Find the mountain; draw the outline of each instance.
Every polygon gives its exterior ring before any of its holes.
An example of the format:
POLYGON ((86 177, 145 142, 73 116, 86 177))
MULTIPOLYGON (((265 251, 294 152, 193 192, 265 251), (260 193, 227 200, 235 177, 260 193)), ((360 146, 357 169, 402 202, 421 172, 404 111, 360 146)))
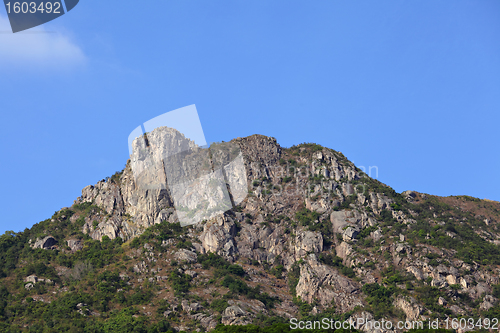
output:
MULTIPOLYGON (((464 317, 499 318, 500 203, 466 196, 441 197, 410 191, 399 193, 367 175, 339 152, 309 142, 284 149, 273 138, 255 135, 203 149, 169 128, 161 128, 147 134, 142 141, 134 141, 134 151, 124 170, 83 190, 72 206, 61 209, 51 217, 22 232, 7 232, 0 237, 0 332, 103 332, 230 331, 232 325, 255 325, 289 332, 286 324, 293 318, 312 321, 326 317, 338 320, 428 320, 464 317), (225 185, 218 191, 214 179, 223 179, 225 185), (180 223, 188 218, 201 220, 191 225, 180 223), (178 161, 171 169, 159 163, 178 161), (242 183, 248 186, 248 195, 244 196, 242 183), (190 199, 179 205, 181 197, 190 199), (189 179, 187 186, 181 179, 189 179)), ((366 331, 378 331, 366 325, 357 328, 366 331)))

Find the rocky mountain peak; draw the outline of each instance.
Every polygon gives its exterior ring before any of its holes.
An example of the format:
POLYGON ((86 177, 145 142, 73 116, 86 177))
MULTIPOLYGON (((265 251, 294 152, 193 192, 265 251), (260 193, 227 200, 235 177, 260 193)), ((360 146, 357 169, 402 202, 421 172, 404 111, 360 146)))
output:
MULTIPOLYGON (((134 150, 124 170, 96 184, 85 187, 73 206, 59 211, 50 219, 17 236, 3 235, 3 242, 20 242, 19 248, 29 245, 13 259, 16 274, 36 275, 23 290, 33 296, 40 287, 40 279, 50 279, 50 288, 65 288, 78 278, 94 284, 90 271, 94 270, 116 285, 123 304, 145 304, 140 316, 153 317, 177 329, 200 327, 210 331, 220 322, 227 325, 259 323, 260 314, 285 322, 291 317, 319 318, 323 315, 357 318, 396 320, 402 316, 414 320, 463 315, 493 316, 498 311, 500 250, 500 203, 462 196, 444 198, 411 191, 400 193, 368 176, 339 152, 309 142, 284 149, 273 138, 257 135, 214 144, 207 148, 199 147, 171 128, 160 128, 133 141, 134 150), (45 258, 41 253, 52 253, 45 272, 27 263, 29 257, 39 261, 45 258), (135 300, 141 289, 152 291, 147 301, 135 300), (194 223, 181 223, 190 219, 194 223), (187 326, 178 324, 181 319, 187 326)), ((121 308, 108 299, 104 308, 82 298, 80 308, 74 310, 97 319, 99 313, 121 308)), ((56 303, 60 298, 42 293, 56 303)), ((89 293, 88 288, 82 285, 79 293, 89 293)))

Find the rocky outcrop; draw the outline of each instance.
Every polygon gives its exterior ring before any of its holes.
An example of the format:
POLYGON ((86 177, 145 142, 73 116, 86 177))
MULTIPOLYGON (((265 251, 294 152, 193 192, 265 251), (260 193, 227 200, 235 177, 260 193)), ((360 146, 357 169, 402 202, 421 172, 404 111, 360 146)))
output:
POLYGON ((480 310, 487 311, 491 308, 497 303, 497 299, 491 295, 486 295, 483 300, 483 301, 480 305, 480 310))
POLYGON ((43 278, 40 278, 35 275, 30 275, 25 278, 25 282, 27 282, 33 286, 37 283, 39 282, 43 282, 48 284, 52 284, 53 282, 52 280, 43 278))
POLYGON ((203 307, 198 303, 197 302, 193 302, 191 303, 186 300, 183 300, 181 303, 182 309, 188 313, 200 311, 203 307))
POLYGON ((57 240, 53 237, 51 236, 47 236, 41 239, 38 239, 32 244, 31 245, 32 248, 47 249, 51 249, 57 244, 57 240))
POLYGON ((297 296, 301 296, 301 299, 309 303, 317 301, 324 306, 330 306, 333 299, 338 309, 343 312, 351 310, 355 307, 362 305, 362 297, 358 286, 351 280, 339 274, 339 272, 333 268, 322 264, 318 261, 315 254, 310 254, 306 259, 305 263, 300 268, 300 277, 296 289, 297 296))
POLYGON ((295 241, 294 247, 295 259, 298 260, 304 257, 309 253, 320 253, 323 249, 323 238, 320 232, 303 231, 299 231, 296 236, 295 241))
POLYGON ((37 281, 38 283, 38 277, 35 275, 31 275, 25 278, 25 282, 29 282, 35 284, 37 281))
POLYGON ((203 231, 199 237, 203 247, 206 252, 214 252, 226 256, 230 256, 236 253, 237 249, 234 243, 234 237, 236 233, 236 227, 232 218, 226 215, 221 215, 203 225, 203 231))
POLYGON ((71 251, 74 252, 78 251, 82 249, 83 249, 83 242, 82 240, 78 240, 70 239, 71 240, 67 240, 67 244, 71 251))
POLYGON ((181 249, 174 254, 175 259, 182 262, 183 261, 191 263, 196 262, 197 258, 197 257, 196 253, 189 250, 183 249, 181 249))
POLYGON ((406 317, 407 320, 412 321, 418 320, 420 316, 423 312, 423 307, 419 305, 413 297, 407 297, 401 296, 397 298, 396 298, 394 302, 395 307, 400 309, 405 313, 406 317))
POLYGON ((102 180, 98 182, 95 186, 91 185, 85 187, 82 191, 82 195, 79 200, 79 202, 89 202, 93 203, 97 206, 103 208, 106 213, 110 215, 116 214, 121 215, 125 212, 122 198, 120 188, 117 184, 107 181, 102 180))
POLYGON ((346 242, 342 242, 341 244, 336 247, 336 252, 337 256, 341 258, 346 262, 347 260, 354 251, 353 250, 352 246, 346 242))
POLYGON ((227 307, 224 311, 222 315, 222 323, 225 325, 245 325, 250 323, 252 321, 247 317, 247 313, 242 309, 238 306, 234 305, 227 307))

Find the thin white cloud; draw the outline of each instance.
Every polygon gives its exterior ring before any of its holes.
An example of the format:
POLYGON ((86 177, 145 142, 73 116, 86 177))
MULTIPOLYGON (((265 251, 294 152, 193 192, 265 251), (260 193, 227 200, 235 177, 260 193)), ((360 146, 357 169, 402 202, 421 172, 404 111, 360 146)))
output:
POLYGON ((56 32, 52 33, 48 32, 41 26, 36 28, 36 31, 27 30, 26 32, 10 33, 11 29, 8 18, 0 15, 0 67, 15 68, 22 67, 31 69, 36 68, 42 69, 65 68, 82 65, 86 62, 86 58, 80 47, 71 41, 69 37, 61 33, 56 32))

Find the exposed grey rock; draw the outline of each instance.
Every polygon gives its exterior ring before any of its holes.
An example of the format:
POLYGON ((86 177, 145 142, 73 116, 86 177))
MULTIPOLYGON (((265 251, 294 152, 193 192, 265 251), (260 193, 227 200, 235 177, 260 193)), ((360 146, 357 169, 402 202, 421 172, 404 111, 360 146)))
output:
POLYGON ((306 259, 305 263, 300 268, 300 277, 296 289, 297 296, 300 296, 302 300, 311 303, 315 300, 324 306, 330 306, 333 299, 338 309, 343 312, 351 310, 356 306, 362 306, 362 298, 358 293, 359 287, 349 279, 341 275, 334 269, 328 266, 319 263, 315 254, 310 254, 306 259))
POLYGON ((405 313, 407 320, 409 320, 413 321, 418 319, 419 317, 423 312, 423 307, 419 305, 413 297, 410 297, 398 296, 394 302, 394 306, 400 309, 405 313))
POLYGON ((34 287, 34 284, 32 283, 28 283, 25 285, 25 289, 30 290, 34 287))
POLYGON ((163 240, 161 246, 163 247, 167 247, 175 243, 175 239, 171 238, 167 240, 163 240))
POLYGON ((483 300, 483 301, 480 306, 480 310, 485 311, 487 311, 494 306, 497 302, 496 298, 491 295, 486 295, 483 300))
POLYGON ((51 249, 53 246, 57 244, 57 242, 55 238, 51 236, 47 236, 42 239, 37 239, 37 241, 33 244, 30 246, 33 248, 47 249, 51 249))
POLYGON ((197 261, 197 257, 196 253, 185 249, 181 249, 175 253, 174 256, 176 260, 180 261, 195 262, 197 261))
POLYGON ((333 211, 330 216, 330 219, 332 223, 333 229, 334 232, 338 233, 342 232, 343 228, 347 226, 354 226, 357 221, 356 220, 352 212, 348 211, 333 211))
POLYGON ((438 274, 435 274, 433 279, 431 282, 431 286, 439 288, 443 288, 448 287, 448 284, 445 278, 438 274))
POLYGON ((308 253, 312 252, 317 253, 321 252, 323 249, 323 238, 320 232, 301 231, 297 233, 295 240, 295 256, 297 260, 303 257, 308 253))
POLYGON ((413 191, 408 190, 403 192, 402 191, 402 195, 406 198, 407 201, 412 202, 416 198, 417 194, 413 191))
POLYGON ((134 265, 133 270, 134 272, 139 273, 143 273, 148 271, 147 269, 147 265, 145 261, 141 261, 143 262, 138 262, 138 263, 134 265))
POLYGON ((234 243, 234 237, 236 233, 236 227, 231 217, 224 215, 218 217, 205 223, 203 227, 203 231, 199 237, 203 247, 206 252, 213 252, 227 257, 235 253, 237 249, 234 243))
POLYGON ((456 276, 450 274, 446 276, 446 280, 449 285, 453 285, 458 284, 458 282, 456 276))
POLYGON ((236 305, 249 314, 267 314, 267 310, 265 306, 261 301, 254 299, 252 300, 245 301, 239 300, 235 301, 231 300, 228 301, 229 305, 236 305))
POLYGON ((412 251, 411 247, 407 244, 403 243, 397 243, 395 247, 395 252, 400 253, 411 253, 412 251))
POLYGON ((78 240, 70 239, 71 240, 67 240, 67 243, 70 248, 72 252, 75 252, 80 250, 83 249, 83 242, 82 240, 78 240))
POLYGON ((184 272, 186 273, 184 274, 186 274, 192 277, 193 278, 197 276, 197 272, 196 271, 188 270, 184 272))
POLYGON ((34 284, 37 282, 38 282, 38 277, 35 275, 31 275, 25 278, 25 282, 30 282, 34 284))
POLYGON ((238 306, 233 305, 225 309, 222 315, 222 323, 225 325, 245 325, 250 323, 251 322, 249 318, 247 317, 247 313, 238 306))
POLYGON ((215 320, 213 315, 209 316, 204 316, 199 319, 200 321, 200 322, 205 329, 210 331, 210 330, 214 329, 217 325, 217 321, 215 320))
POLYGON ((462 315, 466 314, 466 311, 465 311, 461 308, 456 305, 452 305, 451 307, 450 305, 450 310, 456 315, 462 315))
POLYGON ((343 261, 346 261, 353 252, 353 249, 351 245, 346 242, 342 242, 341 244, 336 247, 336 250, 337 256, 345 260, 343 261))
POLYGON ((342 230, 342 237, 344 241, 350 241, 354 240, 359 233, 359 229, 358 231, 356 228, 349 226, 342 230))
POLYGON ((382 238, 382 233, 380 229, 380 228, 370 233, 370 237, 375 241, 377 241, 382 238))
POLYGON ((198 311, 202 309, 202 306, 198 303, 195 302, 191 303, 189 301, 185 300, 184 299, 181 303, 182 309, 187 312, 189 313, 198 311))

